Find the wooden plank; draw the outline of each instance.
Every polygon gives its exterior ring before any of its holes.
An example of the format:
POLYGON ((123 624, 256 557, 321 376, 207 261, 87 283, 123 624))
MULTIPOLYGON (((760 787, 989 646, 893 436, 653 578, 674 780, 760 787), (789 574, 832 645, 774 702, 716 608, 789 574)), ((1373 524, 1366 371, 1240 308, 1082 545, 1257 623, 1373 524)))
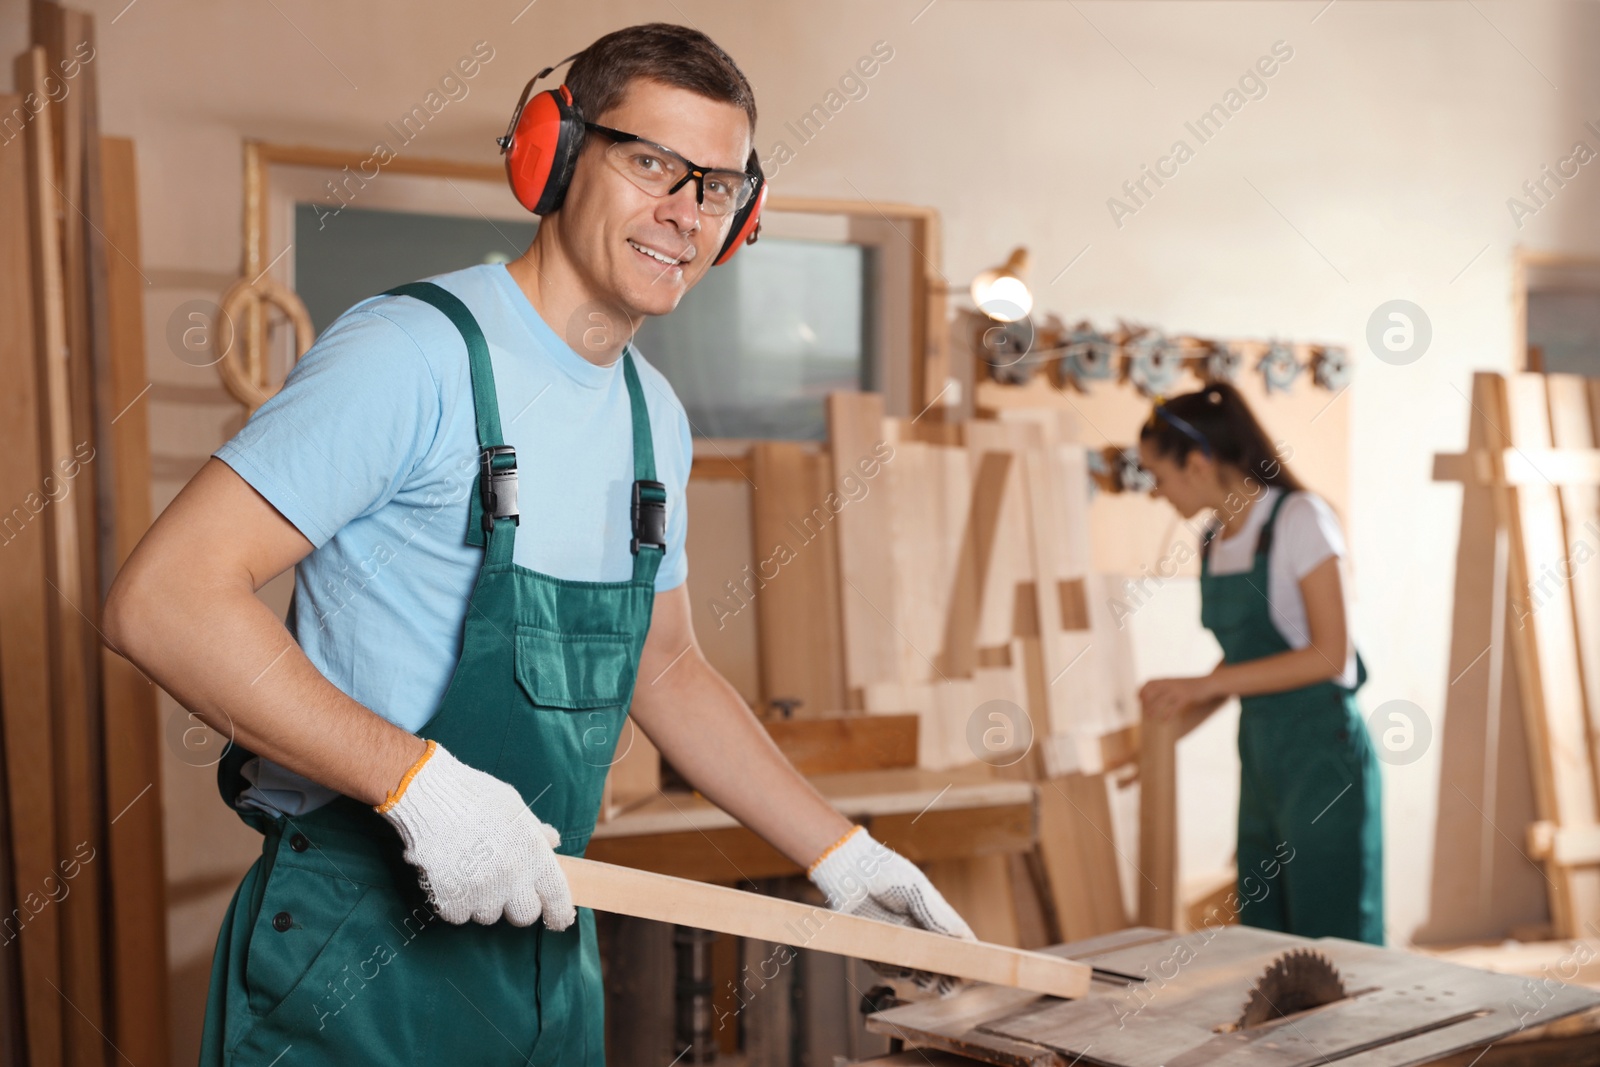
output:
MULTIPOLYGON (((55 773, 58 857, 67 857, 83 844, 98 851, 103 845, 102 780, 97 770, 100 736, 91 726, 93 679, 99 671, 89 667, 90 636, 82 612, 91 587, 86 583, 76 507, 59 500, 40 517, 47 530, 46 579, 54 595, 47 599, 56 732, 55 773)), ((57 226, 65 211, 54 180, 51 106, 46 106, 27 127, 31 235, 35 276, 34 296, 44 460, 52 485, 59 487, 69 472, 82 477, 80 443, 74 432, 62 244, 57 226)), ((82 1010, 65 1017, 65 1054, 69 1062, 83 1062, 99 1054, 104 1042, 95 1029, 104 1027, 100 908, 100 872, 79 880, 68 903, 61 906, 63 994, 82 1010)), ((16 80, 19 91, 47 99, 45 49, 36 46, 16 59, 16 80)), ((87 484, 70 486, 73 494, 92 495, 87 484)))
MULTIPOLYGON (((973 494, 971 507, 977 599, 975 643, 981 648, 1006 647, 1018 630, 1018 597, 1032 586, 1033 576, 1027 510, 1015 432, 1010 426, 991 420, 975 420, 968 423, 966 432, 973 482, 973 494)), ((1033 609, 1029 602, 1025 612, 1031 620, 1033 609)))
POLYGON ((1017 947, 1039 950, 1060 940, 1053 925, 1053 912, 1048 884, 1036 851, 1028 853, 1011 855, 1008 859, 1010 869, 1014 911, 1017 917, 1018 931, 1017 947))
POLYGON ((1053 777, 1071 774, 1102 774, 1126 766, 1139 758, 1141 743, 1141 726, 1137 723, 1096 737, 1086 737, 1074 734, 1052 736, 1040 740, 1047 773, 1053 777))
POLYGON ((845 706, 843 648, 840 637, 837 521, 851 505, 848 497, 834 488, 829 458, 793 442, 758 442, 751 447, 752 490, 752 554, 756 563, 758 590, 755 600, 763 698, 766 705, 778 700, 800 700, 798 715, 807 716, 845 706))
MULTIPOLYGON (((1556 448, 1500 449, 1500 478, 1508 485, 1555 485, 1560 487, 1600 485, 1600 450, 1592 447, 1554 447, 1556 448)), ((1435 454, 1433 466, 1432 480, 1463 482, 1487 485, 1495 480, 1493 461, 1488 455, 1470 450, 1464 453, 1435 454)), ((1550 375, 1551 379, 1576 376, 1550 375)))
POLYGON ((753 575, 756 561, 751 558, 751 484, 744 479, 710 480, 691 475, 685 501, 694 520, 689 523, 686 551, 689 562, 688 591, 697 639, 708 662, 722 674, 752 707, 759 707, 762 697, 759 666, 759 641, 753 576, 746 585, 745 575, 753 575))
POLYGON ((751 472, 749 458, 745 455, 731 456, 719 454, 717 455, 694 455, 691 466, 691 477, 695 479, 730 481, 751 481, 751 472))
POLYGON ((1020 711, 1024 695, 1019 689, 1019 674, 1011 666, 976 668, 972 677, 904 684, 882 683, 865 686, 861 693, 868 712, 875 714, 915 709, 921 720, 918 737, 918 766, 931 770, 943 770, 970 764, 976 759, 997 767, 1014 761, 1009 752, 1013 745, 1026 747, 1030 738, 1014 729, 1012 708, 997 712, 1003 721, 994 721, 1002 733, 991 747, 986 726, 979 734, 976 748, 968 728, 974 717, 983 716, 985 725, 994 718, 983 706, 992 701, 1002 701, 1020 711))
POLYGON ((888 567, 890 506, 882 465, 895 463, 895 447, 885 440, 883 402, 878 394, 835 392, 827 399, 832 480, 835 485, 854 470, 860 478, 863 464, 876 473, 863 497, 843 510, 837 519, 841 610, 848 706, 860 707, 859 689, 869 683, 900 680, 896 671, 901 643, 889 614, 897 603, 893 568, 888 567))
POLYGON ((922 861, 922 869, 934 886, 952 907, 966 920, 981 941, 1019 948, 1020 932, 1014 889, 1011 881, 1010 858, 1004 854, 965 859, 922 861))
POLYGON ((1528 854, 1531 858, 1550 861, 1554 865, 1565 867, 1592 865, 1600 862, 1600 826, 1561 827, 1551 822, 1540 820, 1528 826, 1527 841, 1528 854))
POLYGON ((921 863, 1013 854, 1031 848, 1037 840, 1037 825, 1032 804, 1014 804, 948 809, 939 808, 942 798, 926 811, 878 815, 867 821, 875 838, 914 862, 921 863))
POLYGON ((1175 929, 1180 923, 1177 842, 1176 745, 1181 732, 1181 722, 1176 718, 1152 719, 1142 723, 1140 769, 1139 921, 1142 925, 1175 929))
MULTIPOLYGON (((1001 498, 987 509, 1001 517, 991 546, 979 541, 980 642, 1007 645, 1007 661, 1017 673, 1018 701, 1033 712, 1041 735, 1033 739, 1039 754, 1015 769, 1040 780, 1039 844, 1034 861, 1048 895, 1049 912, 1059 937, 1074 938, 1122 928, 1127 920, 1105 779, 1086 776, 1131 759, 1137 754, 1137 726, 1130 751, 1119 754, 1117 746, 1128 747, 1127 731, 1109 735, 1111 750, 1103 753, 1100 737, 1061 733, 1047 712, 1052 706, 1105 698, 1099 686, 1075 687, 1079 677, 1091 678, 1102 664, 1105 641, 1084 630, 1104 608, 1089 602, 1087 498, 1079 512, 1058 488, 1088 483, 1083 450, 1057 444, 1054 465, 1049 464, 1046 440, 1058 438, 1061 429, 1052 413, 1041 412, 1024 421, 974 420, 966 429, 974 470, 987 470, 1001 488, 1001 498), (1045 533, 1046 573, 1041 578, 1035 538, 1048 523, 1037 524, 1036 508, 1057 516, 1064 528, 1061 536, 1045 533), (1035 499, 1039 484, 1024 481, 1029 457, 1047 456, 1046 498, 1035 499), (1047 625, 1058 628, 1047 659, 1042 633, 1047 625), (1040 606, 1046 597, 1054 601, 1053 612, 1040 606), (1072 766, 1059 758, 1069 749, 1072 766)), ((1088 710, 1079 702, 1072 712, 1088 710)), ((1111 718, 1096 714, 1094 723, 1111 718)))
MULTIPOLYGON (((1510 629, 1541 817, 1565 828, 1594 826, 1600 820, 1591 765, 1570 588, 1565 581, 1550 581, 1564 564, 1566 549, 1559 497, 1556 488, 1532 484, 1496 490, 1496 500, 1510 536, 1510 568, 1514 622, 1510 629)), ((1506 447, 1549 447, 1551 440, 1545 379, 1538 375, 1503 376, 1481 373, 1474 377, 1474 407, 1506 447)), ((1553 927, 1559 936, 1578 936, 1583 922, 1600 917, 1600 869, 1549 867, 1553 927)))
POLYGON ((1501 936, 1515 923, 1547 918, 1547 887, 1543 870, 1529 862, 1518 842, 1502 830, 1527 825, 1535 816, 1534 791, 1513 654, 1506 636, 1516 624, 1509 606, 1509 533, 1500 521, 1488 450, 1491 442, 1503 453, 1504 435, 1479 412, 1464 404, 1468 419, 1467 451, 1453 457, 1435 456, 1435 478, 1461 481, 1461 506, 1451 604, 1451 629, 1441 747, 1437 821, 1434 829, 1435 869, 1456 872, 1456 877, 1433 879, 1427 940, 1501 936), (1447 471, 1445 460, 1460 460, 1461 470, 1447 471))
MULTIPOLYGON (((640 814, 637 808, 600 825, 585 854, 592 859, 696 880, 732 884, 764 878, 800 876, 804 869, 781 854, 748 829, 720 819, 717 824, 680 829, 665 829, 658 824, 644 832, 619 832, 640 814)), ((917 863, 1019 853, 1032 848, 1038 839, 1032 802, 1003 802, 983 806, 946 809, 935 807, 921 815, 916 811, 877 815, 850 815, 884 844, 917 863)), ((692 818, 693 801, 682 797, 669 800, 683 809, 677 825, 700 821, 692 818)))
MULTIPOLYGON (((101 504, 112 488, 112 470, 103 460, 110 420, 104 249, 97 228, 101 223, 97 81, 94 65, 80 63, 70 91, 58 96, 46 113, 53 128, 54 166, 50 177, 59 231, 58 254, 64 308, 66 441, 72 450, 54 452, 56 467, 81 459, 69 496, 52 509, 54 521, 74 524, 74 557, 60 556, 53 565, 60 602, 55 605, 58 662, 63 670, 81 676, 56 691, 70 697, 59 709, 57 796, 61 856, 87 844, 99 853, 108 849, 103 718, 100 704, 102 647, 95 629, 110 575, 104 574, 103 548, 110 551, 110 531, 101 528, 101 504), (70 569, 72 582, 58 580, 70 569)), ((63 908, 64 995, 81 1010, 65 1016, 68 1061, 104 1055, 108 987, 103 983, 104 893, 111 893, 110 870, 103 862, 86 878, 78 878, 71 903, 63 908)), ((35 84, 49 92, 80 54, 93 54, 93 18, 47 0, 33 0, 30 11, 32 40, 44 49, 45 77, 35 84)))
POLYGON ((1107 783, 1102 775, 1070 774, 1039 783, 1040 856, 1050 891, 1057 928, 1061 939, 1074 941, 1122 929, 1128 925, 1107 783))
MULTIPOLYGON (((885 472, 890 519, 884 548, 887 561, 894 573, 894 600, 887 610, 899 637, 892 677, 908 684, 944 682, 956 677, 942 665, 942 642, 948 590, 943 581, 944 485, 936 467, 937 446, 903 439, 895 445, 895 460, 885 472)), ((927 736, 938 737, 941 731, 932 723, 927 736)))
POLYGON ((1088 990, 1092 970, 1087 965, 1047 954, 952 938, 922 930, 857 917, 807 905, 573 857, 558 857, 577 905, 608 912, 668 922, 917 969, 1067 998, 1082 997, 1088 990))
MULTIPOLYGON (((62 855, 86 842, 109 859, 108 805, 101 665, 105 651, 98 634, 101 606, 111 580, 106 568, 114 548, 105 510, 114 489, 114 468, 109 462, 111 408, 102 202, 96 65, 80 63, 73 89, 58 99, 54 108, 63 287, 65 297, 70 438, 75 456, 87 454, 67 502, 76 522, 78 595, 70 600, 69 643, 62 653, 82 675, 83 701, 66 710, 57 758, 65 770, 58 777, 62 855)), ((115 1030, 112 986, 101 977, 111 960, 108 901, 117 899, 110 862, 103 862, 80 880, 70 907, 64 909, 64 943, 71 965, 64 974, 64 992, 84 1009, 66 1015, 68 1056, 106 1057, 109 1030, 115 1030)), ((76 56, 94 51, 93 16, 46 0, 32 0, 34 43, 44 45, 50 78, 60 78, 76 56)), ((164 884, 156 883, 163 899, 144 902, 164 909, 164 884)), ((130 888, 129 904, 139 899, 139 891, 130 888)), ((159 735, 147 734, 146 745, 159 735)))
POLYGON ((1043 1003, 1039 997, 1020 990, 976 984, 947 999, 916 1002, 869 1015, 865 1024, 869 1032, 884 1034, 913 1045, 919 1053, 943 1054, 961 1057, 959 1062, 997 1065, 1001 1067, 1062 1067, 1066 1061, 1050 1048, 989 1033, 986 1025, 1043 1003))
MULTIPOLYGON (((1600 485, 1564 485, 1557 490, 1564 533, 1562 558, 1569 562, 1557 577, 1569 582, 1582 702, 1589 733, 1589 774, 1591 783, 1600 790, 1596 772, 1600 767, 1600 569, 1584 565, 1600 548, 1600 485)), ((1563 374, 1546 376, 1551 438, 1557 448, 1594 449, 1596 439, 1585 378, 1563 374)))
MULTIPOLYGON (((167 912, 163 815, 160 799, 159 709, 156 688, 128 661, 108 648, 101 648, 106 747, 106 790, 110 881, 115 888, 110 901, 113 1012, 117 1047, 134 1062, 164 1063, 170 1059, 167 965, 167 912)), ((100 155, 106 276, 105 294, 109 361, 107 402, 112 410, 100 463, 113 477, 114 507, 102 510, 101 519, 112 518, 110 572, 120 567, 151 523, 152 512, 146 364, 136 168, 133 142, 122 138, 102 138, 100 155)))
MULTIPOLYGON (((979 535, 974 523, 991 517, 975 511, 974 505, 982 503, 973 481, 969 452, 955 441, 934 447, 932 475, 938 481, 939 524, 934 534, 939 549, 937 579, 942 590, 939 639, 936 661, 949 677, 972 676, 977 666, 976 624, 978 601, 977 551, 979 535)), ((934 423, 954 438, 962 428, 960 423, 934 423)))
MULTIPOLYGON (((29 220, 29 226, 0 226, 0 372, 6 381, 0 395, 0 498, 8 509, 0 519, 5 565, 0 568, 0 727, 4 732, 6 802, 17 900, 26 907, 30 893, 38 906, 48 878, 58 877, 54 801, 53 728, 46 585, 47 529, 38 514, 51 506, 40 477, 44 471, 32 242, 38 238, 38 218, 30 203, 29 168, 36 145, 0 151, 0 218, 29 220)), ((0 938, 19 952, 27 1062, 44 1067, 62 1064, 62 1002, 50 984, 61 985, 59 910, 40 905, 24 927, 16 930, 14 917, 0 924, 0 938)), ((23 96, 0 95, 0 113, 9 115, 22 106, 23 96)))
POLYGON ((1048 733, 1095 736, 1130 724, 1134 717, 1131 665, 1125 639, 1110 616, 1102 581, 1090 572, 1087 452, 1080 446, 1063 443, 1059 417, 1052 411, 1017 411, 1001 422, 1021 459, 1032 575, 1033 612, 1037 627, 1043 683, 1039 688, 1048 714, 1048 733), (1076 592, 1081 582, 1082 610, 1077 596, 1063 596, 1063 586, 1076 592))
POLYGON ((803 869, 755 834, 740 826, 608 836, 601 836, 606 827, 631 818, 631 811, 599 825, 585 852, 588 858, 623 866, 709 882, 733 884, 766 878, 803 876, 803 869))
POLYGON ((791 720, 771 719, 763 723, 770 736, 797 770, 806 775, 839 773, 916 766, 920 716, 913 714, 861 715, 857 714, 791 720))
POLYGON ((1087 654, 1087 646, 1080 640, 1070 640, 1064 631, 1058 584, 1068 576, 1060 565, 1059 546, 1064 536, 1048 453, 1044 447, 1024 449, 1021 454, 1023 478, 1027 503, 1034 578, 1032 586, 1044 676, 1044 707, 1033 710, 1045 712, 1050 734, 1071 732, 1074 724, 1073 683, 1061 684, 1077 656, 1087 654), (1082 646, 1069 651, 1073 644, 1082 646))

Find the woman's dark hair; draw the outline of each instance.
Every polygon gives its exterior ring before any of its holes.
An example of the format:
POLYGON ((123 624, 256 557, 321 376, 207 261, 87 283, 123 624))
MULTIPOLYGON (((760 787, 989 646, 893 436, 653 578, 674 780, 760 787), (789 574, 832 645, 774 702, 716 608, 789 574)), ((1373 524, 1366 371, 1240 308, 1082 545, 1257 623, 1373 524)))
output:
POLYGON ((1159 454, 1181 464, 1196 450, 1261 482, 1291 492, 1305 488, 1291 472, 1236 387, 1226 383, 1215 383, 1201 390, 1158 402, 1140 432, 1140 442, 1149 442, 1159 454))
MULTIPOLYGON (((635 79, 652 80, 741 108, 746 113, 753 139, 757 115, 753 89, 735 62, 705 34, 692 28, 666 23, 649 23, 627 27, 598 38, 573 61, 564 81, 587 120, 595 121, 620 103, 635 79)), ((751 151, 751 164, 757 164, 755 149, 751 151)))

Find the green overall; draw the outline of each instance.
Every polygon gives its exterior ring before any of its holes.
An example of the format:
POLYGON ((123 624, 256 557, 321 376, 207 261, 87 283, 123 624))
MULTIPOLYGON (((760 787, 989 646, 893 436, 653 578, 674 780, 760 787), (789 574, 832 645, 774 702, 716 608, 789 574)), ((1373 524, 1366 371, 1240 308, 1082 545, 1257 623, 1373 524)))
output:
MULTIPOLYGON (((1242 698, 1238 745, 1242 774, 1238 821, 1237 887, 1241 924, 1309 937, 1334 936, 1377 944, 1383 944, 1381 781, 1374 750, 1351 690, 1328 680, 1292 690, 1242 698)), ((1244 663, 1290 650, 1272 621, 1268 599, 1268 563, 1275 524, 1288 493, 1280 493, 1259 535, 1252 567, 1248 572, 1218 576, 1210 571, 1210 545, 1216 529, 1206 533, 1201 570, 1202 622, 1216 636, 1227 664, 1244 663)), ((1358 688, 1366 679, 1365 667, 1357 656, 1358 688)))
MULTIPOLYGON (((344 796, 301 816, 239 809, 242 818, 264 834, 263 851, 236 891, 218 936, 203 1037, 201 1063, 293 1067, 359 1064, 604 1064, 603 996, 593 913, 582 907, 570 929, 446 923, 433 913, 395 830, 367 804, 344 796)), ((450 317, 467 344, 480 449, 480 492, 472 497, 467 540, 485 551, 467 610, 462 651, 442 703, 419 736, 435 739, 461 760, 514 785, 540 819, 561 831, 559 854, 581 856, 593 831, 608 766, 628 709, 653 606, 655 576, 664 551, 665 491, 656 479, 649 417, 631 352, 623 357, 633 432, 633 574, 623 582, 560 580, 513 563, 516 527, 515 454, 504 443, 489 351, 476 321, 458 298, 432 283, 413 283, 392 291, 428 302, 450 317)), ((219 766, 219 787, 231 805, 245 784, 239 769, 250 754, 235 748, 219 766)))

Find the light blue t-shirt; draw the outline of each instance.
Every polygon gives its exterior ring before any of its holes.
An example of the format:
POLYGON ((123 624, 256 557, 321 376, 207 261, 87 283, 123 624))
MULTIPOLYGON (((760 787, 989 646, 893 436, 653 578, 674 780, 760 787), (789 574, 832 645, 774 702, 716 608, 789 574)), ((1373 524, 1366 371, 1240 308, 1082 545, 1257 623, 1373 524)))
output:
MULTIPOLYGON (((476 492, 479 454, 466 344, 444 313, 413 298, 378 296, 356 305, 330 326, 289 374, 283 387, 216 454, 304 534, 315 548, 298 566, 287 626, 312 663, 340 690, 388 720, 415 733, 436 711, 461 652, 467 603, 484 551, 466 543, 470 494, 476 492)), ((543 321, 502 264, 477 266, 431 279, 462 299, 478 321, 490 348, 504 436, 518 456, 520 518, 513 557, 517 564, 566 580, 619 581, 631 576, 632 421, 622 362, 598 367, 575 352, 543 321)), ((687 577, 685 491, 693 452, 688 418, 667 380, 633 350, 651 421, 657 477, 668 489, 667 548, 655 582, 657 592, 677 588, 687 577)), ((268 810, 300 815, 337 794, 263 758, 244 767, 252 786, 240 800, 268 810)))

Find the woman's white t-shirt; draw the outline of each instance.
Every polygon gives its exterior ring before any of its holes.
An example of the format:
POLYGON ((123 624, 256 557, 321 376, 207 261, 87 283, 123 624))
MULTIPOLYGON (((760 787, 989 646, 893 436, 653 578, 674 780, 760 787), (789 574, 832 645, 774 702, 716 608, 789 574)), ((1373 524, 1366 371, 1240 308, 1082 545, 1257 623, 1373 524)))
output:
MULTIPOLYGON (((1269 555, 1267 597, 1273 625, 1293 650, 1311 645, 1304 600, 1298 583, 1331 556, 1348 559, 1345 542, 1336 516, 1326 502, 1311 492, 1292 492, 1279 511, 1269 555)), ((1210 547, 1210 565, 1212 575, 1236 574, 1251 571, 1260 532, 1283 490, 1270 486, 1255 500, 1240 530, 1231 537, 1215 536, 1210 547)), ((1357 675, 1353 635, 1342 674, 1334 680, 1344 687, 1355 687, 1357 675)), ((1348 575, 1341 574, 1347 633, 1353 632, 1348 575)))

